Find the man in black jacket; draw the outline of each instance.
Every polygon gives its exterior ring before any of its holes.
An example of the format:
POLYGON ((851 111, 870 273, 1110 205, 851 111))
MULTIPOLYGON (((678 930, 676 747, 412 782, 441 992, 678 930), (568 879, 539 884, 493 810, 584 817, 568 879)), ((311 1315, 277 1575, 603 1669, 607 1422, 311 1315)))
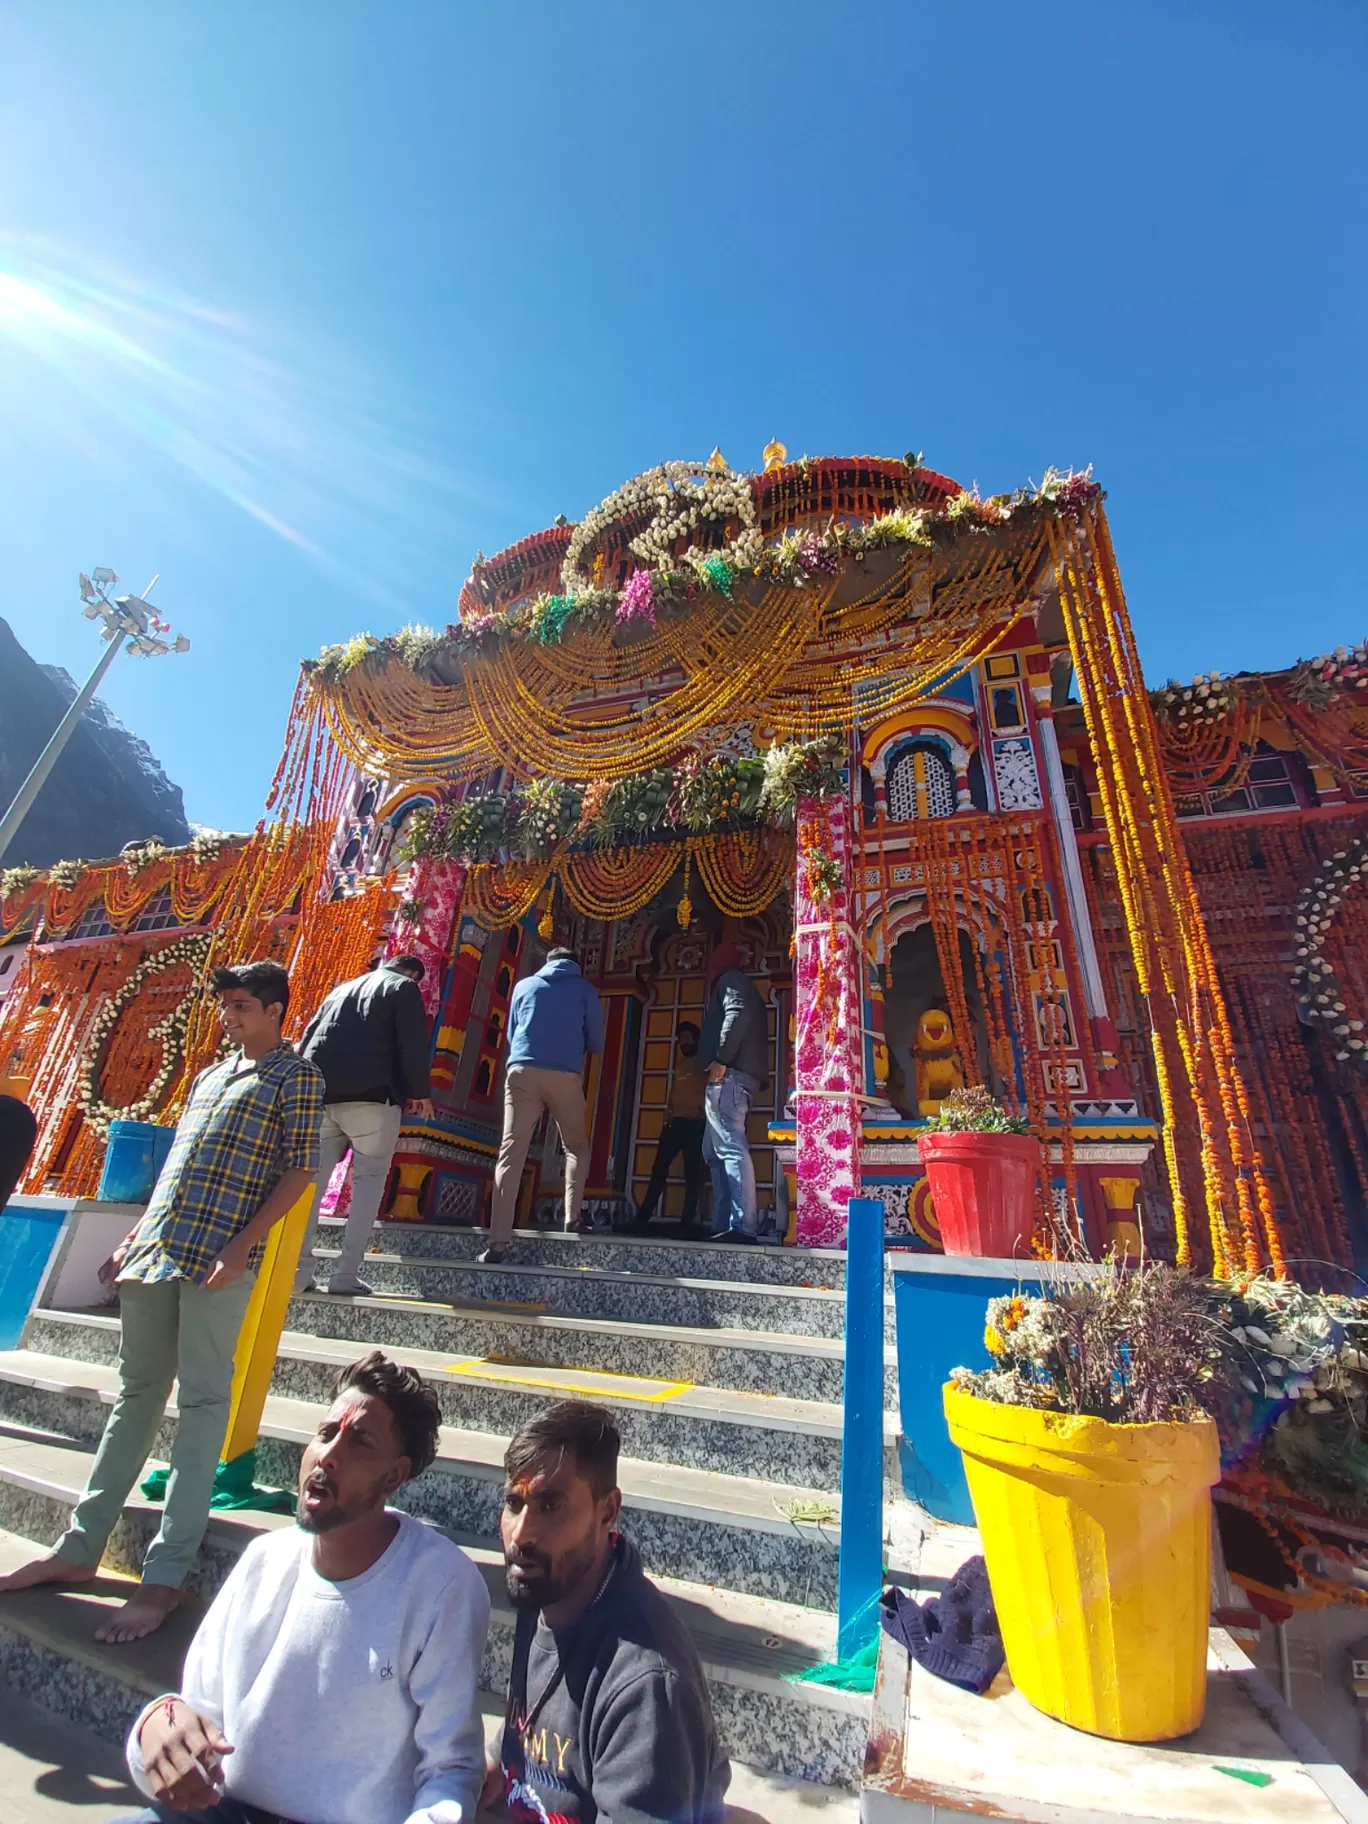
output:
POLYGON ((746 1244, 756 1243, 758 1222, 756 1183, 747 1130, 750 1105, 767 1080, 769 1047, 766 1007, 750 976, 743 970, 739 948, 732 942, 718 943, 711 957, 712 988, 703 1023, 699 1057, 707 1072, 703 1152, 713 1178, 714 1200, 711 1239, 746 1244))
POLYGON ((320 1203, 334 1170, 348 1149, 352 1150, 351 1201, 341 1252, 326 1289, 330 1294, 360 1296, 371 1292, 358 1273, 379 1208, 406 1101, 418 1119, 432 1119, 427 1018, 418 985, 425 967, 417 956, 403 955, 383 961, 369 973, 338 986, 327 996, 305 1032, 300 1052, 323 1073, 326 1091, 320 1142, 320 1172, 296 1281, 299 1290, 315 1290, 313 1254, 320 1203))

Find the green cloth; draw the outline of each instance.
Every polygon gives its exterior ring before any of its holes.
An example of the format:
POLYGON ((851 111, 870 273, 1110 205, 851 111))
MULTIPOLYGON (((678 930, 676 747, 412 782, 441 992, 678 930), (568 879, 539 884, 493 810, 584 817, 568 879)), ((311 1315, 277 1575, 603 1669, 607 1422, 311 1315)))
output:
MULTIPOLYGON (((210 1508, 222 1510, 250 1510, 288 1514, 295 1512, 296 1498, 287 1491, 258 1487, 255 1482, 256 1454, 253 1448, 228 1462, 220 1461, 215 1474, 210 1508)), ((149 1473, 141 1485, 141 1491, 150 1501, 164 1500, 170 1473, 168 1469, 158 1469, 149 1473)))
POLYGON ((875 1687, 879 1645, 877 1632, 875 1637, 857 1652, 843 1660, 822 1663, 795 1674, 786 1675, 788 1682, 813 1684, 858 1693, 872 1693, 875 1687))
POLYGON ((256 1276, 249 1273, 222 1290, 210 1292, 183 1279, 121 1281, 120 1392, 101 1439, 85 1490, 56 1549, 60 1558, 81 1566, 96 1566, 152 1447, 174 1382, 178 1382, 178 1417, 166 1488, 166 1503, 161 1525, 144 1561, 143 1581, 173 1587, 183 1586, 200 1548, 229 1417, 235 1347, 256 1276))

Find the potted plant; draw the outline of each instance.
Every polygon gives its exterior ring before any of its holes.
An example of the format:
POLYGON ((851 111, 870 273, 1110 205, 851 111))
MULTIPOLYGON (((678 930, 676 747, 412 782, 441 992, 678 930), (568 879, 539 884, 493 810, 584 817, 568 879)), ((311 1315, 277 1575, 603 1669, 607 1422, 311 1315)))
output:
POLYGON ((949 1431, 962 1453, 1011 1675, 1033 1705, 1077 1728, 1118 1741, 1158 1741, 1184 1735, 1199 1726, 1205 1706, 1210 1567, 1211 1487, 1220 1476, 1218 1433, 1202 1402, 1219 1396, 1229 1359, 1203 1283, 1157 1262, 1129 1271, 1116 1264, 1096 1277, 1057 1284, 1041 1297, 1003 1297, 988 1302, 985 1340, 996 1366, 980 1374, 957 1368, 943 1391, 949 1431))
POLYGON ((918 1133, 919 1155, 925 1168, 945 1254, 1007 1259, 1029 1251, 1034 1219, 1036 1181, 1041 1159, 1041 1147, 1023 1119, 1007 1114, 983 1087, 952 1090, 918 1133))

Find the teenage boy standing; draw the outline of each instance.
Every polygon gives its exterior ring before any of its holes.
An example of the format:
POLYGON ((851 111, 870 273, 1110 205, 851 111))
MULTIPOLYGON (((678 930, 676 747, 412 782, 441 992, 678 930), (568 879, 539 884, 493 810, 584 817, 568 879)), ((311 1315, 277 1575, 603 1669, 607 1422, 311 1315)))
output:
POLYGON ((240 1049, 197 1076, 167 1160, 143 1218, 100 1270, 102 1282, 117 1281, 121 1298, 120 1391, 68 1530, 52 1553, 0 1579, 0 1591, 94 1579, 107 1541, 152 1447, 174 1381, 178 1381, 178 1421, 162 1523, 145 1559, 141 1584, 96 1638, 123 1643, 153 1632, 177 1604, 203 1536, 229 1415, 235 1349, 266 1235, 309 1187, 316 1172, 324 1088, 321 1074, 280 1038, 289 999, 289 976, 278 963, 261 961, 213 972, 224 1035, 240 1049))

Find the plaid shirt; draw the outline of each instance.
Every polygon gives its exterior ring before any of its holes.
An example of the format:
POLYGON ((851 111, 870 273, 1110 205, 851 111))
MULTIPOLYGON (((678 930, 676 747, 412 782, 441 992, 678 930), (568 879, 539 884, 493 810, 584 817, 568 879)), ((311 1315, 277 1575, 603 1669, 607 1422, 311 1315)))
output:
MULTIPOLYGON (((288 1169, 317 1172, 324 1083, 321 1073, 284 1043, 258 1060, 247 1060, 241 1053, 206 1069, 197 1077, 147 1210, 136 1228, 118 1278, 152 1283, 179 1278, 201 1284, 224 1247, 245 1227, 288 1169)), ((262 1248, 253 1249, 251 1266, 258 1266, 262 1248)))

